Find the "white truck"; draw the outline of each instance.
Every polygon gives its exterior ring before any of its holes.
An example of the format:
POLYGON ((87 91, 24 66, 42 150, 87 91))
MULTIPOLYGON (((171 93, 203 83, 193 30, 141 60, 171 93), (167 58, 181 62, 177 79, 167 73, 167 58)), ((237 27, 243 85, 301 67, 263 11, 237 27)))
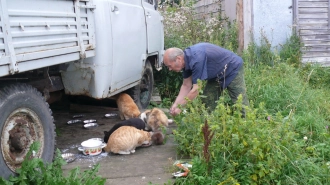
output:
POLYGON ((53 101, 53 95, 64 90, 65 94, 72 95, 82 95, 98 99, 109 98, 123 91, 130 91, 133 98, 140 108, 146 108, 149 103, 153 89, 153 65, 156 69, 160 69, 164 51, 164 37, 162 18, 161 14, 157 11, 157 0, 0 0, 0 124, 0 132, 1 136, 0 149, 0 176, 7 178, 19 168, 31 144, 35 141, 39 141, 41 145, 40 150, 36 152, 36 156, 41 158, 46 162, 52 161, 56 147, 54 120, 48 103, 53 101))

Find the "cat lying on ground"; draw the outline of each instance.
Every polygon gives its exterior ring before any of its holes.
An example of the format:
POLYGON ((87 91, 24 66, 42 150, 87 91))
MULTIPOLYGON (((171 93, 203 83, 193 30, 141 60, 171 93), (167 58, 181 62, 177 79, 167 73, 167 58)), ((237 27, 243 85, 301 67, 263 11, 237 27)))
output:
MULTIPOLYGON (((131 126, 136 128, 140 130, 145 130, 146 126, 146 123, 142 120, 139 118, 130 118, 132 119, 125 120, 120 122, 116 124, 108 131, 104 131, 104 142, 107 143, 111 134, 120 127, 125 126, 131 126)), ((156 132, 155 131, 151 138, 152 142, 152 144, 158 145, 163 144, 164 138, 164 134, 160 131, 156 132)))
POLYGON ((125 120, 115 124, 109 131, 104 131, 104 142, 106 142, 107 143, 110 136, 115 130, 122 126, 131 126, 136 128, 140 130, 143 129, 143 131, 146 127, 146 124, 142 119, 138 118, 131 118, 127 120, 125 120))
POLYGON ((117 97, 116 102, 118 107, 120 119, 122 120, 126 119, 126 120, 130 118, 138 118, 141 112, 140 111, 138 107, 135 103, 134 101, 128 94, 124 93, 120 93, 117 97))
POLYGON ((113 132, 110 136, 106 146, 104 150, 109 153, 110 152, 118 154, 128 154, 135 153, 135 148, 143 145, 146 146, 150 146, 152 142, 151 143, 152 132, 143 131, 131 126, 121 126, 113 132))

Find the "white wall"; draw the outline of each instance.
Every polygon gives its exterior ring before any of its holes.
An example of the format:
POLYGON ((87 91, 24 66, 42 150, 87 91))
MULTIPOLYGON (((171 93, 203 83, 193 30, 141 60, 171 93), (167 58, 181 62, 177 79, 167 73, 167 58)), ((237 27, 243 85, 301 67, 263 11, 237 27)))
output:
POLYGON ((224 9, 226 16, 228 16, 229 20, 232 21, 237 19, 236 12, 236 8, 237 0, 224 0, 224 5, 223 3, 224 9))
POLYGON ((292 4, 292 0, 252 0, 252 15, 251 27, 253 31, 254 36, 254 40, 257 44, 259 43, 262 36, 261 30, 268 39, 274 48, 280 44, 285 44, 287 37, 288 39, 291 35, 292 26, 293 22, 293 17, 292 19, 293 13, 292 4))

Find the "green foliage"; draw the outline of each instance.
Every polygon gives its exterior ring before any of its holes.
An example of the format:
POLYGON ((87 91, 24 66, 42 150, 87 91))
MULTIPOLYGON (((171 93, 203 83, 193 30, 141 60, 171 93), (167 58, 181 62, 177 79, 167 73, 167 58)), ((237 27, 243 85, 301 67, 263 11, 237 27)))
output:
POLYGON ((304 76, 306 77, 310 71, 314 71, 313 72, 310 76, 309 83, 312 88, 317 89, 321 89, 325 88, 326 89, 330 89, 330 68, 327 67, 327 68, 317 65, 308 64, 306 65, 301 67, 299 71, 304 78, 304 76))
MULTIPOLYGON (((173 4, 175 5, 163 3, 160 10, 164 18, 165 44, 165 48, 175 47, 183 49, 199 42, 209 42, 233 51, 236 51, 238 47, 237 33, 238 31, 236 23, 232 23, 228 21, 228 18, 222 15, 214 16, 209 19, 197 19, 196 14, 193 8, 194 1, 180 1, 180 5, 173 4)), ((164 65, 163 69, 154 73, 155 83, 161 95, 162 99, 167 98, 172 102, 174 101, 180 89, 182 82, 182 75, 183 74, 169 71, 164 65)))
POLYGON ((57 148, 55 159, 53 163, 47 164, 43 163, 42 159, 38 158, 33 158, 33 151, 37 151, 40 147, 40 143, 34 142, 30 147, 30 149, 25 159, 22 164, 21 168, 17 169, 17 176, 11 176, 8 181, 0 177, 0 184, 11 185, 31 185, 45 184, 52 185, 82 185, 80 184, 88 185, 92 185, 99 184, 97 185, 105 184, 106 179, 102 178, 96 174, 99 168, 99 163, 91 169, 80 172, 80 169, 78 167, 71 170, 67 177, 63 176, 62 167, 66 162, 63 159, 59 150, 57 148))
POLYGON ((301 57, 302 55, 301 48, 303 45, 298 35, 294 32, 293 32, 292 36, 288 39, 287 40, 285 44, 283 45, 282 46, 279 54, 282 61, 288 64, 292 64, 296 66, 301 66, 301 57))
POLYGON ((166 106, 171 106, 171 101, 172 103, 175 99, 180 89, 183 78, 181 73, 177 73, 169 71, 168 68, 164 67, 159 71, 155 71, 154 75, 155 79, 155 84, 162 98, 162 104, 164 104, 166 106))
MULTIPOLYGON (((330 68, 308 64, 303 66, 301 62, 302 54, 301 49, 302 45, 299 36, 294 33, 288 38, 286 43, 274 49, 262 30, 260 43, 251 43, 243 53, 247 91, 248 97, 251 102, 245 118, 241 118, 241 98, 233 107, 228 106, 228 99, 226 95, 221 98, 216 109, 212 112, 207 111, 207 106, 202 104, 201 97, 189 102, 184 108, 185 112, 176 117, 177 129, 173 131, 175 139, 178 144, 177 148, 180 154, 191 156, 193 166, 187 178, 177 178, 175 184, 212 184, 216 185, 263 184, 291 185, 296 184, 330 184, 330 105, 329 101, 330 93, 330 68), (206 162, 203 151, 205 145, 202 130, 206 119, 214 136, 209 145, 210 161, 206 162)), ((209 22, 195 19, 191 6, 187 6, 181 2, 180 7, 174 5, 163 10, 166 31, 165 39, 166 47, 175 47, 184 48, 192 44, 203 41, 210 42, 231 50, 236 51, 237 47, 237 27, 235 23, 230 24, 226 18, 216 17, 209 22)), ((171 76, 171 72, 165 71, 160 77, 160 84, 169 78, 168 84, 164 84, 161 93, 167 90, 169 96, 163 96, 173 101, 172 95, 176 96, 182 81, 181 76, 171 76)))
MULTIPOLYGON (((324 178, 330 171, 330 168, 326 166, 327 156, 329 151, 329 147, 323 148, 326 144, 310 146, 310 139, 304 139, 295 131, 294 120, 289 117, 284 117, 279 113, 272 115, 267 112, 263 103, 261 103, 254 109, 247 108, 247 113, 246 118, 241 118, 241 98, 240 96, 234 112, 220 101, 215 111, 208 114, 204 106, 200 104, 200 100, 196 99, 189 103, 185 106, 186 113, 174 118, 177 124, 177 128, 174 133, 175 139, 179 144, 178 148, 183 154, 190 155, 193 159, 193 168, 187 179, 178 179, 175 184, 217 184, 221 183, 226 184, 275 184, 279 183, 288 184, 311 184, 307 182, 318 182, 325 184, 330 183, 330 179, 324 178), (209 151, 211 154, 211 162, 212 170, 208 173, 207 165, 203 159, 203 137, 201 129, 203 124, 205 118, 215 134, 214 138, 209 147, 209 151), (307 166, 312 159, 314 164, 311 168, 307 166), (311 177, 316 181, 310 181, 311 177)), ((326 137, 330 137, 328 132, 326 137)), ((251 107, 255 107, 252 103, 251 107)))
POLYGON ((244 62, 248 64, 246 65, 252 66, 267 65, 271 66, 275 65, 275 63, 279 62, 279 58, 276 54, 272 52, 271 47, 272 47, 270 42, 267 39, 264 33, 261 30, 261 35, 262 37, 259 44, 252 42, 253 43, 249 43, 248 49, 243 52, 243 56, 242 57, 244 62))
POLYGON ((186 112, 176 117, 177 129, 173 132, 178 143, 178 151, 182 154, 191 156, 193 163, 193 167, 187 178, 180 178, 176 180, 176 184, 287 184, 330 184, 330 179, 328 175, 330 171, 330 133, 329 128, 330 124, 329 85, 329 69, 315 65, 300 65, 301 54, 299 49, 300 43, 294 34, 279 52, 273 51, 266 39, 259 44, 251 44, 243 54, 245 69, 245 78, 248 96, 251 103, 245 119, 241 118, 241 98, 232 108, 226 104, 225 97, 221 98, 215 111, 209 113, 199 98, 195 99, 185 106, 186 112), (203 158, 203 135, 201 129, 206 119, 215 135, 209 147, 211 159, 208 165, 203 158), (212 170, 208 172, 208 166, 212 166, 212 170))

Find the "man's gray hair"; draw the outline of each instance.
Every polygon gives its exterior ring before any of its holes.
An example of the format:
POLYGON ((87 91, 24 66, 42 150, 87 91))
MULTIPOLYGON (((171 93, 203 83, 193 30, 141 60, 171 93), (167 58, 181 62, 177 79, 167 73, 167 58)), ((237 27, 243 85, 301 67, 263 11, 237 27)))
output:
POLYGON ((171 49, 173 51, 169 52, 168 57, 170 61, 175 61, 177 56, 184 56, 184 53, 182 49, 179 48, 175 48, 175 47, 171 49))

